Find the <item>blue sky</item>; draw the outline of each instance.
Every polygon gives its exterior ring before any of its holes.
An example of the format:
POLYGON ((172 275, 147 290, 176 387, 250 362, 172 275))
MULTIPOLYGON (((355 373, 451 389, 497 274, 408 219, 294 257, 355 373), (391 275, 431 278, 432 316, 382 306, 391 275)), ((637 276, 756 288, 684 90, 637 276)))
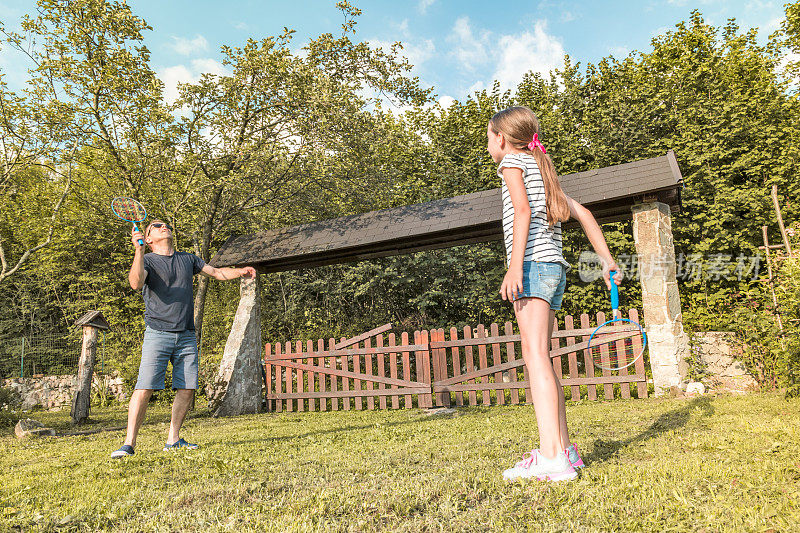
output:
MULTIPOLYGON (((561 64, 565 53, 581 63, 595 62, 606 56, 623 57, 633 50, 649 51, 652 38, 688 18, 692 9, 700 9, 708 23, 723 25, 728 18, 736 18, 742 28, 759 27, 762 40, 778 27, 783 17, 783 1, 751 0, 712 0, 568 1, 548 0, 521 2, 510 0, 497 4, 491 2, 442 0, 377 1, 353 0, 363 13, 359 20, 357 37, 377 45, 403 41, 408 58, 415 64, 414 73, 446 103, 449 98, 462 99, 475 90, 489 86, 497 78, 505 89, 515 86, 526 70, 545 72, 561 64)), ((225 2, 204 0, 128 0, 133 10, 154 28, 144 37, 152 55, 152 65, 167 86, 167 98, 174 96, 176 82, 196 80, 202 72, 223 72, 219 47, 224 44, 237 45, 249 37, 259 38, 280 33, 284 26, 297 30, 294 41, 297 49, 310 38, 324 32, 339 33, 342 20, 333 0, 310 0, 290 2, 273 0, 229 0, 225 2)), ((0 65, 12 88, 25 79, 24 60, 9 50, 1 50, 0 65)), ((34 0, 0 0, 0 20, 14 28, 23 12, 33 13, 34 0)))

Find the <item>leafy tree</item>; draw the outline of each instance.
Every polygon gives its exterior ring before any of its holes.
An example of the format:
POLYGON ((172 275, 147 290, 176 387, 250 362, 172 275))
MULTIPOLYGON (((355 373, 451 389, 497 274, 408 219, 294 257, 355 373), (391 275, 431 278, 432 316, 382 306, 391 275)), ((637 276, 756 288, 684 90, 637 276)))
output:
MULTIPOLYGON (((388 185, 375 162, 374 154, 392 133, 391 125, 368 107, 376 102, 362 96, 364 90, 380 91, 407 103, 423 103, 428 92, 417 87, 417 80, 406 77, 407 63, 399 59, 395 50, 385 52, 351 40, 359 10, 342 1, 338 5, 345 18, 340 38, 326 33, 306 44, 303 55, 291 53, 291 31, 259 41, 248 40, 242 48, 223 46, 223 63, 233 72, 223 75, 206 75, 197 83, 180 86, 181 97, 176 104, 188 110, 181 123, 183 168, 192 168, 184 215, 192 221, 191 237, 197 254, 208 262, 213 252, 233 231, 256 231, 271 226, 270 220, 301 220, 298 215, 318 218, 375 205, 367 200, 381 196, 388 185), (357 194, 361 189, 375 191, 375 196, 357 194), (329 200, 346 204, 332 209, 329 200)), ((209 279, 200 278, 195 299, 195 324, 200 338, 209 279)))
POLYGON ((13 275, 30 260, 32 255, 46 247, 51 243, 61 208, 72 184, 72 155, 65 145, 65 131, 69 131, 69 118, 48 102, 34 97, 25 98, 10 91, 4 79, 4 74, 0 72, 0 283, 13 275))

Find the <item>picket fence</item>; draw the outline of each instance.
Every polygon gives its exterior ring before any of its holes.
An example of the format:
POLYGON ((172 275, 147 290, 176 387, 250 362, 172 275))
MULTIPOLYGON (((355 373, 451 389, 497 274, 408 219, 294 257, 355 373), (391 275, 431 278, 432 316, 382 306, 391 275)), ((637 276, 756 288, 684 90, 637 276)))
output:
MULTIPOLYGON (((528 372, 521 357, 520 337, 508 321, 501 332, 498 325, 457 328, 449 328, 449 340, 443 328, 390 334, 391 325, 386 325, 350 339, 325 339, 266 344, 264 361, 267 407, 270 412, 421 408, 460 406, 481 406, 532 403, 528 372)), ((594 367, 586 346, 594 327, 607 319, 601 311, 592 326, 588 313, 580 315, 580 328, 575 328, 572 316, 566 315, 562 330, 555 322, 551 343, 551 361, 569 400, 582 399, 645 398, 648 394, 646 370, 647 352, 633 367, 619 371, 600 370, 594 367)), ((641 348, 639 335, 628 334, 635 349, 641 348)), ((629 319, 639 322, 639 314, 635 308, 628 311, 629 319)), ((625 334, 616 334, 613 342, 626 343, 625 334)))

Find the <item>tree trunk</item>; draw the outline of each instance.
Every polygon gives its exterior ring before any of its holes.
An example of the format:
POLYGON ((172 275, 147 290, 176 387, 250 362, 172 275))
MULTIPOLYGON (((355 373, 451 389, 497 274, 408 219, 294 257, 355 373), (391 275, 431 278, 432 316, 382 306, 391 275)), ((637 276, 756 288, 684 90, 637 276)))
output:
MULTIPOLYGON (((204 276, 200 276, 194 302, 194 318, 196 338, 199 351, 201 349, 203 321, 204 319, 204 307, 209 285, 210 279, 204 276)), ((213 235, 213 215, 205 220, 203 224, 202 238, 200 245, 199 256, 206 262, 210 261, 210 248, 213 235)), ((219 203, 219 194, 215 194, 215 202, 219 203)))
POLYGON ((83 326, 83 337, 82 350, 79 362, 78 368, 76 388, 73 399, 71 413, 72 422, 75 424, 82 424, 88 417, 90 409, 91 387, 97 345, 98 329, 91 326, 83 326))
POLYGON ((194 318, 195 328, 198 350, 201 350, 202 330, 204 315, 204 307, 209 285, 210 279, 204 276, 199 276, 197 290, 194 300, 194 318))

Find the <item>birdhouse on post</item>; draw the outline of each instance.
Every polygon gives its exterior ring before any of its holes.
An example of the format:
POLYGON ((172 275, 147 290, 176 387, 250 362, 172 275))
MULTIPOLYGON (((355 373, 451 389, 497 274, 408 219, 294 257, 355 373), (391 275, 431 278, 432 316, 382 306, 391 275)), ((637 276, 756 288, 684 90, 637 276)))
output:
POLYGON ((78 366, 76 387, 73 397, 71 416, 73 424, 81 424, 88 418, 90 407, 91 387, 97 348, 98 330, 110 330, 109 324, 100 311, 93 310, 88 312, 75 322, 75 326, 83 327, 82 349, 78 366))

